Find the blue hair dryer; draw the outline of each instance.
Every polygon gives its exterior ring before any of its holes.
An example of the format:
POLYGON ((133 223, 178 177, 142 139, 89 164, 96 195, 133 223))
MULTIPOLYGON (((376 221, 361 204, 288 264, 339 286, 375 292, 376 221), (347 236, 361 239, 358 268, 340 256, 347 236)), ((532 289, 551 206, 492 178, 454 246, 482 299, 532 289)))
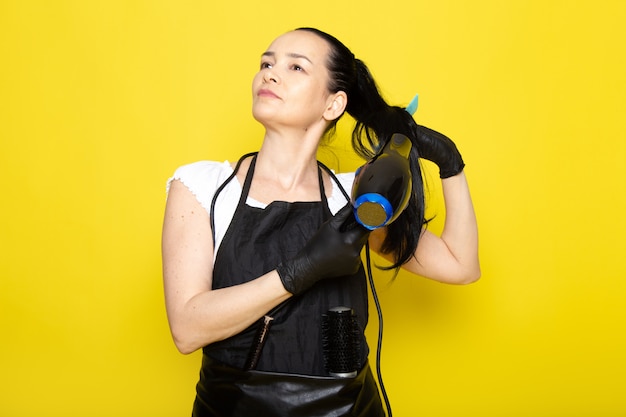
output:
POLYGON ((352 202, 356 220, 367 229, 371 230, 388 225, 396 219, 408 205, 412 189, 412 177, 408 158, 412 145, 408 137, 401 134, 394 134, 389 141, 375 157, 356 171, 352 189, 352 202))

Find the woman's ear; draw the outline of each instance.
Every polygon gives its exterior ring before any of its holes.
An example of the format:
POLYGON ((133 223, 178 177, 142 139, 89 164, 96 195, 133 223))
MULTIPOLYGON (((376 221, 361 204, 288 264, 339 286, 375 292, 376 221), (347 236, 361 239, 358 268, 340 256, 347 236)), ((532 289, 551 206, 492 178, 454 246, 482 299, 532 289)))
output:
POLYGON ((328 103, 326 109, 324 112, 323 116, 326 120, 331 121, 338 119, 344 112, 346 108, 347 104, 347 94, 343 91, 339 91, 335 93, 330 95, 329 94, 328 103))

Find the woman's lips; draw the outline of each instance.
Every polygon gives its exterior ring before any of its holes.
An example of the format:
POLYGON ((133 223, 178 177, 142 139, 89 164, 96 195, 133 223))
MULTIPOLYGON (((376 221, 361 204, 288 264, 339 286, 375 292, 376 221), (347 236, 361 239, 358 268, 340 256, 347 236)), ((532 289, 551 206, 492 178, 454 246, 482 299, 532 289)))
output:
POLYGON ((279 98, 277 95, 270 90, 268 89, 260 89, 257 94, 257 96, 261 97, 278 98, 279 98))

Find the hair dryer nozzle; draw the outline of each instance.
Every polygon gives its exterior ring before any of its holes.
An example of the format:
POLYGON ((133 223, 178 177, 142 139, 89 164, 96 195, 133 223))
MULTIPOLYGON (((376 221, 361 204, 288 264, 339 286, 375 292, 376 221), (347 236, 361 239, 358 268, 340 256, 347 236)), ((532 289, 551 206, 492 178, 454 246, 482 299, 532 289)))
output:
POLYGON ((358 222, 366 228, 370 230, 384 226, 392 217, 394 213, 392 205, 383 195, 376 193, 365 193, 358 196, 354 204, 355 208, 355 216, 358 222))
POLYGON ((411 142, 406 136, 399 134, 394 134, 380 152, 370 161, 357 170, 352 189, 352 200, 356 220, 367 229, 372 230, 389 224, 395 220, 407 206, 410 198, 412 186, 412 177, 408 159, 411 148, 411 142))

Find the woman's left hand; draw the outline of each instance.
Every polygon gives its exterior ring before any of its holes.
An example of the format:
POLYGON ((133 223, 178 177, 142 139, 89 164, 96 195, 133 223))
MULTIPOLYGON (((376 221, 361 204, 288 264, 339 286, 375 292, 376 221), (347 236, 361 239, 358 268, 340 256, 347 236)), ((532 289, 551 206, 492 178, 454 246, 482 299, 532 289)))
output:
POLYGON ((465 165, 461 155, 453 141, 445 135, 421 125, 417 125, 418 131, 417 142, 417 148, 419 156, 437 164, 440 170, 440 176, 442 179, 451 177, 457 175, 463 170, 465 165))

